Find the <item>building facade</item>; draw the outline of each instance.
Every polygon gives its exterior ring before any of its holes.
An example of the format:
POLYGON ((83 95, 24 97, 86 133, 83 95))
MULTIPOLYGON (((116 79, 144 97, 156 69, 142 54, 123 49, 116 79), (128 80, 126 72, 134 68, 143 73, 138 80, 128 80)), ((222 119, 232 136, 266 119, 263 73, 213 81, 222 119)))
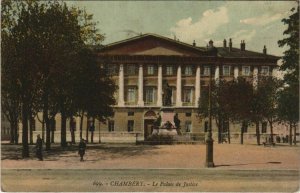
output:
MULTIPOLYGON (((114 111, 114 115, 107 120, 106 124, 96 123, 94 137, 96 142, 134 142, 137 140, 145 140, 151 133, 151 127, 156 118, 157 114, 163 106, 163 88, 166 83, 172 88, 172 105, 181 122, 181 131, 183 135, 189 136, 191 140, 196 139, 202 140, 208 128, 208 120, 202 119, 198 116, 198 101, 201 95, 201 91, 208 86, 210 75, 216 80, 222 79, 231 80, 239 77, 243 77, 252 82, 255 88, 258 83, 258 79, 262 76, 275 76, 276 72, 278 57, 267 54, 267 50, 265 46, 261 53, 250 51, 246 49, 246 44, 243 40, 237 48, 233 47, 233 43, 231 39, 227 42, 225 39, 222 47, 215 47, 212 40, 206 47, 198 47, 195 42, 191 44, 187 44, 179 41, 153 34, 145 34, 122 41, 113 43, 96 50, 98 64, 105 68, 118 87, 115 96, 117 103, 113 107, 114 111)), ((238 141, 241 125, 228 123, 233 141, 236 139, 238 141)), ((60 141, 60 115, 57 115, 53 123, 56 142, 60 141)), ((245 140, 255 138, 255 126, 248 128, 244 136, 245 140)), ((34 134, 41 133, 42 124, 36 119, 34 124, 35 128, 34 134)), ((83 125, 83 136, 89 137, 88 123, 83 125)), ((76 123, 76 138, 79 139, 79 127, 80 119, 75 117, 76 123)), ((260 127, 262 133, 268 134, 267 123, 263 123, 260 127)), ((214 138, 219 134, 214 120, 212 125, 214 138)), ((67 140, 70 141, 70 134, 68 131, 67 140)), ((84 121, 89 122, 85 117, 84 121)))
MULTIPOLYGON (((197 47, 195 42, 191 45, 175 40, 153 34, 145 34, 133 38, 108 45, 97 51, 98 63, 105 67, 118 86, 118 90, 115 94, 118 103, 114 106, 114 116, 110 118, 106 126, 106 131, 111 132, 125 132, 140 133, 145 140, 151 133, 151 127, 163 103, 163 85, 167 83, 172 89, 172 106, 178 115, 181 122, 181 132, 184 134, 189 134, 193 136, 202 135, 207 131, 208 125, 208 121, 204 119, 200 119, 197 112, 198 106, 198 101, 201 95, 201 90, 208 86, 210 74, 216 80, 220 79, 231 80, 235 79, 241 76, 252 82, 254 87, 257 87, 259 76, 270 76, 275 75, 276 71, 278 57, 267 54, 266 46, 261 53, 246 50, 246 43, 242 41, 239 48, 233 48, 231 38, 228 43, 225 39, 222 47, 215 47, 212 40, 207 47, 197 47)), ((230 126, 233 132, 240 132, 240 125, 232 124, 230 126)), ((265 122, 261 128, 263 133, 266 133, 265 122)), ((216 125, 213 125, 214 132, 217 133, 216 125)), ((252 132, 251 127, 248 132, 252 132)))

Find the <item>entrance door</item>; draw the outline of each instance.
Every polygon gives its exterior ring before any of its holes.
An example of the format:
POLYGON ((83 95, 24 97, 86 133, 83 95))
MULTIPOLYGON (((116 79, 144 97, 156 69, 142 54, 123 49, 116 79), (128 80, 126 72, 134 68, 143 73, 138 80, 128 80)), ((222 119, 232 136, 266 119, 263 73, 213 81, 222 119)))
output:
POLYGON ((144 120, 144 137, 145 141, 148 137, 148 136, 152 134, 153 130, 153 126, 154 120, 150 119, 146 119, 148 120, 144 120))

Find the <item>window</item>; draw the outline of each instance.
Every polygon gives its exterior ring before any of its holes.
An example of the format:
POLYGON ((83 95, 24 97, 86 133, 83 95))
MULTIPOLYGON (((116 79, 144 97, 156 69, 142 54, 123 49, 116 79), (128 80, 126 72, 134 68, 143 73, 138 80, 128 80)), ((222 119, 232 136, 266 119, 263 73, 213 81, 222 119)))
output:
POLYGON ((166 69, 166 75, 173 75, 173 66, 167 66, 166 69))
POLYGON ((127 102, 135 102, 136 94, 136 89, 134 88, 128 88, 127 93, 127 102))
POLYGON ((152 65, 148 65, 147 68, 147 74, 150 75, 154 75, 154 66, 152 65))
POLYGON ((190 76, 193 75, 192 68, 192 66, 186 66, 185 68, 184 75, 190 76))
POLYGON ((132 120, 128 120, 128 124, 127 127, 128 125, 127 129, 128 127, 128 132, 132 132, 134 127, 134 121, 132 120))
POLYGON ((128 112, 128 116, 134 116, 134 112, 128 112))
POLYGON ((191 112, 187 112, 186 114, 185 112, 186 117, 191 117, 192 112, 191 114, 191 112))
POLYGON ((210 67, 209 66, 205 66, 204 68, 203 75, 205 76, 209 76, 210 74, 210 67))
POLYGON ((151 104, 155 102, 156 98, 156 89, 153 87, 146 87, 145 89, 145 93, 144 100, 146 104, 149 103, 147 104, 151 104))
POLYGON ((262 66, 261 71, 261 75, 267 75, 265 76, 269 75, 269 67, 267 66, 262 66))
POLYGON ((186 121, 185 124, 185 131, 187 132, 191 132, 192 130, 192 122, 190 121, 186 121))
POLYGON ((250 66, 243 66, 242 69, 242 75, 245 76, 249 76, 250 74, 250 66))
POLYGON ((110 132, 114 132, 114 120, 109 120, 108 125, 108 131, 110 132))
POLYGON ((266 133, 267 131, 267 122, 263 122, 262 125, 262 133, 266 133))
POLYGON ((132 64, 128 64, 130 65, 127 65, 127 75, 135 75, 136 73, 136 66, 132 64))
POLYGON ((183 91, 183 102, 188 103, 192 103, 193 95, 193 89, 191 88, 184 88, 183 91))
POLYGON ((223 65, 223 76, 230 76, 230 66, 225 65, 224 67, 223 65))
POLYGON ((208 127, 209 125, 208 121, 205 121, 204 124, 204 132, 207 132, 208 131, 208 127))

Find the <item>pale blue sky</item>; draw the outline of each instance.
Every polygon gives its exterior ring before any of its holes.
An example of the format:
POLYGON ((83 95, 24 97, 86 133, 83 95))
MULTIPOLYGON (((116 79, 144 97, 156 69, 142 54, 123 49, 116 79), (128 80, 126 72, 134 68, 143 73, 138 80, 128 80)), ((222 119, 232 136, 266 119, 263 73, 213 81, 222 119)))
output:
POLYGON ((282 33, 286 28, 281 21, 281 19, 289 16, 291 8, 296 5, 295 1, 217 1, 75 1, 77 2, 67 1, 68 4, 85 9, 94 15, 94 20, 99 22, 97 26, 100 31, 105 34, 106 38, 103 43, 106 44, 132 37, 136 35, 135 33, 153 33, 172 38, 176 35, 180 41, 191 44, 195 40, 198 46, 205 46, 211 38, 217 46, 221 46, 224 38, 233 38, 233 47, 238 47, 242 38, 246 43, 246 49, 262 52, 263 45, 267 45, 268 53, 282 56, 283 48, 278 48, 277 41, 283 38, 282 33))

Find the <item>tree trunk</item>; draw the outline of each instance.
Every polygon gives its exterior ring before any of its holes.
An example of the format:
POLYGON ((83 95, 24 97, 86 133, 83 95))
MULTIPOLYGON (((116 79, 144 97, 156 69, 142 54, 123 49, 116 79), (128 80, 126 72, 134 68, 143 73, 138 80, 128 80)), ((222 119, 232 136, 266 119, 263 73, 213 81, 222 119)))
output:
POLYGON ((296 128, 296 124, 294 124, 294 140, 293 141, 295 146, 296 144, 296 135, 297 129, 296 128))
POLYGON ((65 114, 63 110, 61 113, 61 147, 65 147, 67 146, 66 137, 66 123, 67 119, 65 114))
POLYGON ((231 143, 230 140, 231 136, 230 138, 230 124, 228 127, 228 137, 227 135, 228 139, 228 143, 230 144, 231 143))
POLYGON ((89 131, 89 118, 87 115, 86 129, 86 141, 88 144, 89 139, 88 141, 89 131))
POLYGON ((33 118, 31 117, 30 116, 29 123, 29 128, 30 138, 29 136, 30 140, 30 143, 32 146, 33 142, 33 123, 31 119, 33 118))
POLYGON ((82 131, 83 127, 82 129, 83 125, 83 120, 84 112, 82 112, 80 119, 80 140, 82 137, 82 131))
POLYGON ((95 118, 93 118, 93 130, 91 132, 91 143, 93 143, 94 134, 95 126, 95 118))
POLYGON ((256 124, 256 133, 257 141, 257 145, 260 145, 260 132, 259 125, 259 121, 256 121, 255 126, 256 124))
POLYGON ((55 133, 55 128, 54 124, 55 120, 56 119, 52 118, 50 124, 51 122, 50 126, 51 132, 51 143, 54 143, 55 133))
POLYGON ((242 126, 241 130, 240 143, 243 144, 243 137, 244 131, 244 127, 242 126))
POLYGON ((51 128, 50 127, 48 113, 48 98, 47 94, 45 94, 44 99, 44 106, 43 113, 44 119, 46 126, 46 150, 50 150, 51 148, 51 141, 50 137, 51 131, 50 133, 51 129, 50 131, 51 128))
POLYGON ((45 122, 43 121, 45 121, 43 116, 42 127, 42 141, 45 142, 45 122))
POLYGON ((222 123, 221 118, 217 118, 220 120, 217 121, 216 119, 216 123, 218 128, 218 142, 219 144, 222 143, 222 134, 221 127, 222 123))
POLYGON ((16 119, 14 126, 14 138, 15 136, 14 143, 17 144, 18 144, 19 137, 18 126, 18 122, 16 119))
POLYGON ((15 130, 13 120, 11 120, 10 123, 10 143, 13 144, 15 139, 15 131, 14 128, 15 130))
POLYGON ((292 124, 290 123, 289 137, 289 143, 292 147, 292 124))
POLYGON ((271 141, 269 142, 273 143, 274 142, 273 133, 273 126, 272 121, 269 121, 270 127, 270 136, 271 134, 270 138, 271 136, 271 141))
POLYGON ((29 157, 29 153, 28 138, 28 114, 27 109, 28 111, 27 107, 28 108, 26 104, 24 103, 23 102, 22 109, 22 145, 23 149, 22 150, 22 157, 24 158, 29 157))

